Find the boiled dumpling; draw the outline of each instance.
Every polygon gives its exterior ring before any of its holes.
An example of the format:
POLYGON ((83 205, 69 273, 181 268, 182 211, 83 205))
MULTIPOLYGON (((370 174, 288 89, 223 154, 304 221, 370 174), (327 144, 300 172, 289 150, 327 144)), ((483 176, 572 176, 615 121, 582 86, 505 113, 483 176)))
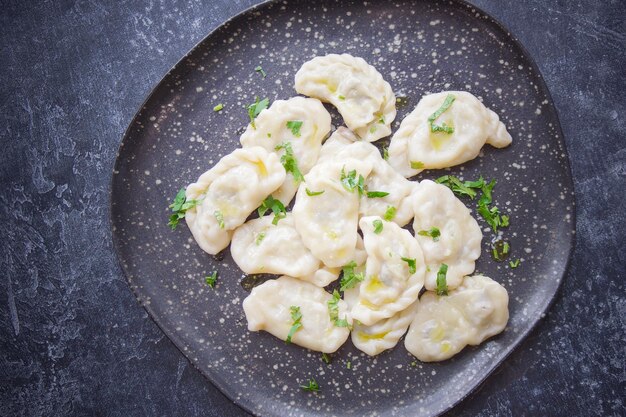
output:
MULTIPOLYGON (((260 146, 271 152, 276 152, 281 156, 285 154, 285 149, 276 150, 276 147, 289 142, 299 169, 302 174, 307 174, 317 161, 322 142, 330 131, 331 121, 330 115, 319 100, 311 98, 296 97, 286 100, 275 100, 270 107, 262 111, 255 119, 254 124, 249 124, 240 139, 242 147, 260 146)), ((284 183, 277 191, 273 193, 273 197, 281 201, 284 205, 288 205, 297 190, 299 184, 289 171, 284 183)))
POLYGON ((511 144, 512 138, 495 112, 488 109, 471 93, 459 91, 445 91, 424 96, 413 111, 402 121, 398 130, 393 136, 388 150, 390 165, 407 178, 416 175, 424 169, 437 169, 458 165, 475 158, 485 143, 501 149, 511 144), (439 110, 445 108, 445 104, 451 104, 432 122, 428 119, 439 110), (431 123, 435 126, 436 132, 432 132, 431 123))
POLYGON ((425 269, 423 255, 418 243, 409 232, 401 228, 396 223, 384 221, 378 216, 362 217, 358 224, 363 233, 365 248, 367 252, 366 271, 365 278, 359 288, 358 301, 351 310, 353 318, 366 326, 370 326, 380 320, 388 318, 405 309, 417 300, 420 291, 423 286, 425 269))
POLYGON ((341 181, 342 175, 348 175, 352 172, 354 177, 367 176, 371 170, 371 163, 354 159, 347 159, 341 163, 329 162, 316 165, 305 177, 305 182, 301 183, 297 195, 293 211, 296 229, 299 233, 305 246, 319 259, 326 265, 330 267, 342 267, 354 259, 355 255, 358 234, 357 230, 359 199, 357 189, 348 190, 341 181))
MULTIPOLYGON (((301 327, 292 335, 291 342, 312 350, 327 353, 333 353, 346 341, 349 335, 349 327, 338 327, 330 318, 328 303, 333 297, 323 289, 312 284, 287 276, 274 280, 270 280, 254 288, 242 303, 250 331, 264 330, 285 341, 294 323, 292 316, 294 308, 299 309, 301 327)), ((337 302, 338 312, 338 317, 352 323, 348 311, 347 305, 342 299, 337 302)))
POLYGON ((291 276, 296 278, 311 276, 320 269, 320 261, 312 255, 310 251, 306 248, 294 226, 294 222, 292 213, 287 213, 285 218, 281 219, 275 226, 273 222, 273 215, 251 220, 236 229, 233 235, 231 245, 231 253, 234 261, 246 274, 265 273, 291 276))
POLYGON ((214 167, 200 176, 198 180, 187 187, 186 196, 188 200, 201 200, 200 204, 186 211, 185 219, 196 241, 203 250, 210 254, 216 254, 228 246, 233 230, 245 222, 246 218, 261 204, 264 199, 284 182, 286 174, 278 156, 260 147, 252 147, 245 149, 238 149, 222 158, 214 167))
POLYGON ((298 93, 317 98, 323 101, 332 103, 342 116, 347 126, 361 138, 369 142, 375 141, 390 134, 391 130, 390 126, 396 116, 395 97, 390 85, 374 67, 366 63, 364 59, 345 54, 332 54, 324 56, 316 57, 303 64, 295 76, 295 88, 298 93))
POLYGON ((453 193, 448 187, 429 180, 423 180, 416 188, 411 197, 415 216, 413 224, 414 234, 422 249, 427 267, 426 272, 425 285, 426 289, 432 291, 437 288, 437 274, 442 264, 447 264, 446 280, 448 289, 452 289, 461 284, 464 276, 473 273, 475 266, 475 261, 480 256, 482 235, 481 229, 469 210, 453 193), (430 232, 432 228, 438 229, 440 236, 434 238, 423 232, 430 232))
POLYGON ((409 197, 414 187, 414 183, 406 179, 395 171, 381 156, 377 148, 369 143, 359 142, 357 137, 348 129, 344 127, 339 127, 324 144, 320 153, 319 161, 341 161, 347 158, 355 158, 361 160, 368 160, 372 165, 372 170, 365 180, 366 193, 360 196, 359 216, 370 216, 375 215, 383 217, 390 207, 396 208, 396 213, 392 220, 401 226, 406 225, 414 215, 409 197), (375 191, 389 193, 382 197, 368 197, 367 193, 375 191))
POLYGON ((427 292, 421 297, 417 307, 417 312, 405 340, 405 348, 422 361, 428 362, 446 360, 459 352, 467 345, 478 345, 488 338, 503 331, 508 321, 508 293, 501 285, 485 276, 465 277, 463 285, 450 292, 448 296, 438 296, 432 292, 427 292))

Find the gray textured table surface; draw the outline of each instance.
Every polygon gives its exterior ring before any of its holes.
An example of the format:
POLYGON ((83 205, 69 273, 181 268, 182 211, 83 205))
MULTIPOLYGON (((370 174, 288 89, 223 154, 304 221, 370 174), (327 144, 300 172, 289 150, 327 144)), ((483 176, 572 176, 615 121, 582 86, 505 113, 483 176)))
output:
MULTIPOLYGON (((0 415, 181 415, 234 416, 245 415, 196 371, 154 324, 132 296, 113 253, 108 220, 108 188, 117 146, 128 123, 150 90, 182 55, 225 19, 254 4, 256 0, 179 2, 168 0, 104 2, 84 1, 24 2, 4 0, 0 11, 0 79, 2 152, 0 156, 0 266, 0 415)), ((558 108, 572 164, 577 202, 577 245, 567 277, 555 304, 537 329, 478 391, 449 414, 454 415, 626 415, 626 304, 624 281, 626 142, 625 126, 626 104, 626 4, 622 1, 519 1, 473 0, 475 4, 499 19, 518 37, 538 63, 558 108)))

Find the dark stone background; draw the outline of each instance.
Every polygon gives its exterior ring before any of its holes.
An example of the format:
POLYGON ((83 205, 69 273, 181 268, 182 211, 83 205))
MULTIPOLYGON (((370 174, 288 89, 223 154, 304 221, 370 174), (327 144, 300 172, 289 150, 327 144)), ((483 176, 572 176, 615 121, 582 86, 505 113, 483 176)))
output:
MULTIPOLYGON (((258 1, 254 0, 180 2, 173 0, 67 1, 36 1, 0 0, 0 141, 0 384, 0 415, 175 415, 237 416, 245 414, 214 388, 165 337, 133 298, 112 250, 108 213, 109 183, 117 147, 126 127, 149 91, 185 53, 224 20, 258 1)), ((528 0, 475 0, 471 1, 504 23, 521 41, 537 61, 558 108, 572 165, 577 203, 577 245, 564 285, 548 315, 531 335, 476 393, 449 414, 466 416, 547 415, 626 415, 626 299, 624 290, 626 186, 626 98, 626 3, 622 0, 604 1, 528 0)))

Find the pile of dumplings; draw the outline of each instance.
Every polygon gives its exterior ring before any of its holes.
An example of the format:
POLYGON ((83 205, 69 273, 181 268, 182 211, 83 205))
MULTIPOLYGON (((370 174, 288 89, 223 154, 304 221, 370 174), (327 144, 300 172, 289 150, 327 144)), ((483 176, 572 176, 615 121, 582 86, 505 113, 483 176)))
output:
POLYGON ((242 304, 250 331, 264 330, 281 339, 315 351, 333 354, 350 336, 355 347, 372 356, 394 347, 405 333, 405 348, 421 361, 441 361, 504 330, 508 319, 508 293, 500 284, 483 275, 470 276, 481 253, 482 230, 467 208, 447 187, 426 179, 419 182, 407 180, 425 169, 439 169, 461 164, 476 157, 485 143, 500 148, 511 144, 511 137, 497 115, 468 92, 448 91, 424 96, 394 134, 385 159, 372 142, 390 135, 396 112, 396 98, 389 83, 364 59, 345 54, 330 54, 307 61, 295 75, 295 90, 305 96, 275 101, 249 124, 240 139, 241 147, 225 157, 186 188, 186 199, 200 202, 186 212, 186 223, 200 247, 209 254, 216 254, 230 245, 233 259, 245 274, 272 274, 281 275, 254 288, 242 304), (292 211, 280 216, 271 214, 245 221, 270 196, 287 207, 296 196, 292 211), (338 127, 331 135, 331 117, 321 102, 331 103, 339 112, 347 127, 338 127), (454 102, 436 118, 448 131, 432 131, 432 116, 452 95, 454 102), (339 292, 324 289, 338 280, 343 269, 353 281, 339 292), (302 177, 284 166, 288 142, 302 177), (437 295, 439 271, 444 263, 447 295, 437 295), (438 229, 438 236, 420 232, 438 229), (413 220, 412 232, 403 228, 413 220))

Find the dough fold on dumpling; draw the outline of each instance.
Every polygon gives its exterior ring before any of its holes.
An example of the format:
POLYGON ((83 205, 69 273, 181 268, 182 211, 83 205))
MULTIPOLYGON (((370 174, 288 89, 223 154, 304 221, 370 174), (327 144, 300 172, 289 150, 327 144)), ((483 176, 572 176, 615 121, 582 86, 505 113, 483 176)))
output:
POLYGON ((448 289, 453 289, 460 285, 464 276, 471 274, 475 267, 475 260, 479 258, 481 250, 482 231, 468 209, 453 193, 448 187, 429 180, 423 180, 415 189, 411 197, 413 209, 415 215, 413 225, 415 236, 421 247, 427 267, 425 281, 426 290, 434 291, 437 287, 436 281, 438 272, 442 264, 448 265, 446 277, 448 289), (421 232, 430 232, 433 227, 438 229, 440 236, 434 238, 421 232))
MULTIPOLYGON (((276 100, 256 117, 253 124, 249 124, 240 139, 242 147, 260 146, 271 152, 276 152, 281 156, 285 154, 285 149, 276 150, 276 147, 286 143, 290 144, 299 169, 302 174, 307 174, 317 161, 322 143, 330 131, 331 123, 331 116, 319 100, 312 98, 294 97, 287 100, 276 100)), ((281 201, 286 207, 296 193, 299 184, 295 180, 292 173, 288 172, 284 183, 273 193, 273 197, 281 201)))
POLYGON ((448 296, 438 296, 432 292, 427 292, 423 294, 419 301, 416 314, 405 339, 405 348, 420 360, 426 362, 440 361, 448 359, 458 353, 467 345, 478 345, 488 338, 502 332, 506 326, 509 317, 508 306, 508 294, 505 288, 488 277, 478 275, 465 278, 461 286, 450 292, 448 296))
POLYGON ((331 54, 324 56, 318 56, 303 64, 295 76, 295 88, 298 93, 316 98, 334 105, 342 116, 347 126, 361 138, 369 142, 375 141, 391 133, 391 124, 396 117, 395 96, 390 86, 376 69, 361 58, 352 56, 348 54, 331 54))
POLYGON ((486 107, 471 93, 460 91, 445 91, 424 96, 413 111, 403 119, 399 128, 393 136, 388 151, 390 165, 406 178, 411 177, 426 169, 436 169, 449 167, 461 164, 477 157, 485 142, 500 149, 511 144, 512 139, 497 114, 486 107), (438 126, 446 126, 453 129, 452 134, 440 131, 432 132, 429 119, 444 103, 449 95, 454 96, 454 101, 433 123, 438 126))
POLYGON ((352 318, 369 327, 380 320, 388 318, 405 309, 417 300, 420 291, 423 286, 425 269, 423 255, 418 243, 408 231, 401 228, 396 223, 384 221, 378 216, 362 217, 358 224, 363 233, 365 248, 368 256, 366 263, 365 278, 359 288, 358 300, 351 310, 352 318))
MULTIPOLYGON (((292 335, 291 342, 312 350, 327 353, 333 353, 346 341, 349 335, 349 329, 345 327, 337 327, 330 317, 328 303, 333 297, 323 289, 312 284, 292 277, 284 276, 274 280, 270 280, 254 288, 242 303, 250 331, 264 330, 285 341, 293 324, 291 307, 298 307, 301 315, 300 322, 302 326, 292 335)), ((352 324, 346 302, 340 299, 337 303, 338 311, 338 318, 345 319, 352 324)))
POLYGON ((225 156, 212 168, 200 176, 198 180, 187 187, 185 196, 189 200, 200 200, 199 204, 186 211, 186 222, 196 241, 203 250, 210 254, 216 254, 229 245, 233 230, 245 222, 246 218, 261 204, 263 200, 284 182, 286 174, 277 154, 268 152, 260 146, 237 150, 225 156))

